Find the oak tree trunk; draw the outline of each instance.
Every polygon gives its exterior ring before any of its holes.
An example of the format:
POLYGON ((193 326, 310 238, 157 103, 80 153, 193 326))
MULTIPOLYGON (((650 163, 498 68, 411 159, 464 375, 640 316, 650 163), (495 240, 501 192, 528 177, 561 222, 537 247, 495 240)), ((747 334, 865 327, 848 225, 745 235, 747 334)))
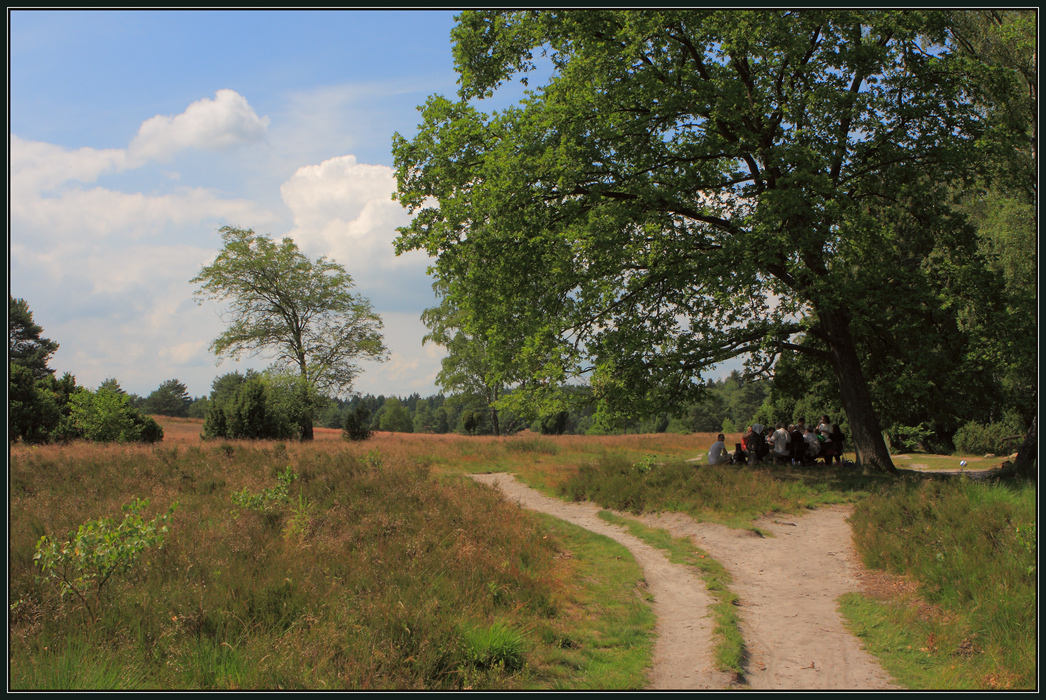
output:
POLYGON ((1036 467, 1037 465, 1037 416, 1035 416, 1032 421, 1025 439, 1018 451, 1013 467, 1014 473, 1020 476, 1032 479, 1037 479, 1036 467))
POLYGON ((299 435, 301 441, 310 441, 314 439, 314 431, 312 417, 304 417, 299 424, 299 435))
POLYGON ((822 328, 827 336, 829 356, 838 381, 843 407, 848 419, 852 442, 856 451, 856 462, 867 474, 872 468, 893 474, 897 472, 885 442, 877 415, 873 407, 849 325, 849 321, 844 312, 834 310, 818 314, 822 328))

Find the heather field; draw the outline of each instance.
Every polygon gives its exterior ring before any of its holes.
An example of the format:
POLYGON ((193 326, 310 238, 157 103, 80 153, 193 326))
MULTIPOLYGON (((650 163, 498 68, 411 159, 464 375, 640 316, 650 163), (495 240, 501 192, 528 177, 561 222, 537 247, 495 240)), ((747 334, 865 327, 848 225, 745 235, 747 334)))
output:
POLYGON ((495 491, 462 478, 462 471, 539 470, 614 450, 629 453, 688 454, 697 437, 611 438, 606 445, 582 438, 478 438, 380 433, 365 443, 346 443, 338 431, 319 430, 313 444, 200 440, 200 422, 162 418, 166 439, 158 446, 78 443, 30 447, 17 444, 10 449, 10 677, 12 689, 103 688, 290 688, 313 689, 398 688, 641 687, 649 661, 652 618, 635 593, 641 575, 624 550, 607 542, 592 544, 586 532, 543 521, 505 502, 495 491), (42 535, 55 545, 47 575, 35 558, 42 535), (148 504, 128 524, 123 506, 148 498, 148 504))
MULTIPOLYGON (((846 601, 855 630, 905 688, 1026 688, 1035 685, 1035 488, 861 475, 845 468, 709 468, 684 461, 704 455, 714 435, 544 436, 526 433, 504 438, 378 433, 365 443, 343 441, 340 431, 317 429, 313 443, 201 440, 199 421, 161 418, 166 438, 158 446, 78 443, 9 449, 9 679, 10 689, 573 689, 646 687, 651 660, 655 624, 643 591, 642 572, 624 547, 579 528, 525 510, 465 474, 507 471, 548 495, 593 502, 622 513, 676 512, 745 529, 761 513, 798 513, 827 503, 853 504, 855 541, 866 564, 907 583, 906 594, 846 601), (907 657, 893 662, 897 649, 881 632, 903 629, 907 657)), ((931 464, 946 470, 958 456, 931 464)))

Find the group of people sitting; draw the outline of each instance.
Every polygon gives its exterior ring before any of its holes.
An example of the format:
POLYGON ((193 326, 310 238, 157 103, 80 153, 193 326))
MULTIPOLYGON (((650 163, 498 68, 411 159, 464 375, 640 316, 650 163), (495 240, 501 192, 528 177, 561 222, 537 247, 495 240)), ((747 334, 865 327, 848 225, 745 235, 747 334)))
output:
POLYGON ((772 433, 766 435, 764 426, 758 423, 749 426, 732 455, 725 449, 725 435, 719 433, 717 441, 710 449, 708 459, 709 464, 758 464, 769 458, 772 462, 807 465, 816 463, 819 458, 826 464, 843 462, 843 446, 846 438, 837 424, 831 422, 828 416, 824 415, 816 427, 807 426, 804 419, 800 419, 794 424, 778 423, 772 433))

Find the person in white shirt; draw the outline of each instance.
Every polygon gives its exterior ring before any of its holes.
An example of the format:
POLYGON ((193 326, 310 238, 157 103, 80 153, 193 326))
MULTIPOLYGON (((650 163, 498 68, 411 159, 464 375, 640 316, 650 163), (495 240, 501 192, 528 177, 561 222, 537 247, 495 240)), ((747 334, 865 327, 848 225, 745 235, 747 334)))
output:
POLYGON ((786 460, 790 461, 791 456, 789 446, 790 436, 783 423, 777 423, 775 432, 771 436, 770 441, 772 448, 772 454, 775 459, 780 460, 786 460))
POLYGON ((717 441, 713 444, 708 453, 708 464, 713 465, 727 463, 730 461, 730 455, 726 450, 724 434, 718 434, 717 441))
POLYGON ((821 443, 813 429, 808 426, 804 435, 803 438, 808 447, 808 456, 815 461, 821 450, 821 443))

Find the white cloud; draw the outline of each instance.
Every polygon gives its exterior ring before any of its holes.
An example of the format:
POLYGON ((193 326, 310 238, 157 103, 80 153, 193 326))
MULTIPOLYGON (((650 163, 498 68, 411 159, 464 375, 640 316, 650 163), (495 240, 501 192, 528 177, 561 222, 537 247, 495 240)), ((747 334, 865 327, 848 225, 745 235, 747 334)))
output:
POLYGON ((284 202, 293 213, 295 227, 288 235, 306 252, 329 256, 344 265, 360 284, 379 285, 387 281, 392 272, 424 274, 428 259, 418 255, 395 257, 392 246, 397 227, 409 224, 409 214, 391 197, 397 185, 393 169, 387 166, 359 164, 354 156, 348 155, 326 160, 320 164, 301 167, 280 189, 284 202))
POLYGON ((11 195, 13 203, 26 194, 35 194, 52 191, 60 185, 70 181, 93 183, 100 175, 121 170, 126 167, 127 159, 126 151, 122 149, 105 149, 81 148, 73 151, 53 144, 25 140, 12 133, 9 140, 10 147, 9 158, 11 195))
POLYGON ((124 238, 135 240, 144 236, 158 236, 171 226, 191 225, 215 220, 250 221, 265 224, 277 220, 274 214, 261 209, 250 200, 226 198, 208 190, 197 188, 182 188, 171 194, 153 195, 120 192, 103 188, 69 189, 50 197, 28 194, 12 199, 10 207, 12 228, 37 232, 37 244, 71 244, 79 248, 101 238, 124 238))
MULTIPOLYGON (((259 117, 242 96, 224 89, 213 98, 192 103, 181 115, 155 117, 145 122, 127 149, 71 149, 10 135, 9 255, 12 294, 27 299, 49 336, 62 345, 50 365, 60 372, 71 371, 81 385, 94 387, 107 378, 115 376, 126 390, 145 395, 171 377, 185 382, 193 395, 207 394, 214 376, 248 367, 264 368, 268 359, 217 362, 207 346, 223 330, 220 305, 195 306, 189 281, 218 251, 217 227, 226 222, 279 236, 282 203, 245 192, 242 174, 273 173, 250 163, 254 150, 223 160, 231 180, 220 179, 228 193, 196 185, 192 173, 208 172, 212 151, 266 139, 269 119, 259 117), (148 161, 166 159, 189 148, 201 153, 179 162, 179 170, 191 174, 180 183, 148 161)), ((417 253, 397 258, 391 246, 398 227, 410 222, 406 211, 390 198, 397 185, 391 167, 358 163, 355 156, 347 155, 296 168, 279 190, 294 219, 289 234, 311 258, 323 254, 345 265, 385 320, 390 359, 383 364, 365 362, 356 389, 376 393, 432 393, 444 349, 420 344, 425 329, 418 319, 421 307, 431 305, 431 285, 425 273, 427 258, 417 253), (417 312, 389 313, 387 308, 415 308, 417 312)))
POLYGON ((222 89, 217 91, 214 99, 202 99, 193 103, 181 114, 174 116, 157 115, 144 122, 129 147, 130 156, 136 163, 151 160, 166 160, 179 151, 189 149, 222 150, 262 140, 266 137, 269 121, 269 117, 259 117, 244 97, 230 89, 222 89))
POLYGON ((48 143, 24 140, 14 133, 9 138, 9 159, 12 199, 25 194, 51 192, 64 183, 93 183, 102 175, 140 167, 150 160, 165 160, 177 152, 188 149, 220 150, 265 139, 269 122, 269 117, 259 117, 244 97, 231 90, 218 90, 214 100, 203 99, 193 103, 181 114, 173 117, 158 115, 145 121, 127 149, 97 149, 86 147, 74 150, 48 143))

